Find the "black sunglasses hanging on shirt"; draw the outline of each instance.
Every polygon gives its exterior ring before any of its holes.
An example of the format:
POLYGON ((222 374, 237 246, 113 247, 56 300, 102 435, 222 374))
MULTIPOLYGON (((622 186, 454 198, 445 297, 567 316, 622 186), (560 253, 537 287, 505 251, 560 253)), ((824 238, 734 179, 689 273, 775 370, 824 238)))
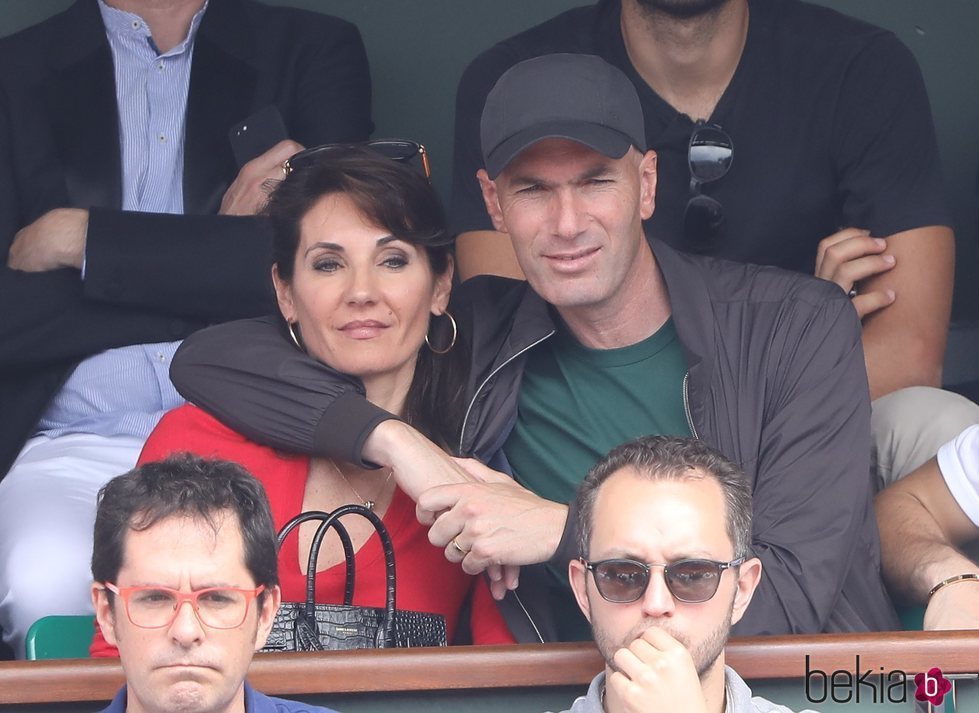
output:
POLYGON ((700 122, 695 125, 688 147, 688 162, 690 173, 690 195, 684 213, 684 225, 685 245, 694 250, 707 250, 723 224, 723 207, 720 202, 702 192, 703 185, 720 179, 728 173, 733 161, 733 140, 719 125, 700 122))

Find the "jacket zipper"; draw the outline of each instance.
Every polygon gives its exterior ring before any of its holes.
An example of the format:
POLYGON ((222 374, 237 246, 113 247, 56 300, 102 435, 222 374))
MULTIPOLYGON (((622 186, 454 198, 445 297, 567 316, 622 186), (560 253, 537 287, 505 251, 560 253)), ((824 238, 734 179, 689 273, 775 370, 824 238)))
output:
POLYGON ((502 369, 515 359, 530 349, 534 347, 553 335, 556 331, 552 330, 542 337, 518 351, 512 355, 489 374, 481 383, 474 394, 466 411, 460 433, 460 438, 457 451, 462 454, 465 433, 471 411, 482 390, 488 382, 502 369))
MULTIPOLYGON (((554 334, 554 329, 545 335, 515 353, 496 368, 481 382, 467 408, 460 433, 458 452, 461 453, 469 417, 476 400, 487 383, 504 367, 522 354, 545 340, 554 334)), ((533 629, 540 643, 546 643, 538 627, 515 590, 511 593, 533 629)))
POLYGON ((689 370, 685 375, 682 384, 682 395, 685 414, 690 432, 695 439, 699 439, 696 429, 693 422, 689 406, 688 389, 689 370))
POLYGON ((511 593, 516 600, 524 614, 530 623, 540 643, 546 643, 536 624, 520 599, 516 591, 512 591, 511 593))

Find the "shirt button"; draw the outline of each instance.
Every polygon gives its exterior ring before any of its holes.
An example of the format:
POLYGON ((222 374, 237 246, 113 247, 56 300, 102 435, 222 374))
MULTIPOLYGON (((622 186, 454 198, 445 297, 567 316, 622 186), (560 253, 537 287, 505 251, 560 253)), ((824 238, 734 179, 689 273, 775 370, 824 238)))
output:
POLYGON ((136 20, 135 19, 132 23, 132 28, 137 31, 140 27, 140 22, 136 20))
POLYGON ((161 61, 158 65, 158 70, 162 71, 164 68, 164 63, 161 61))
POLYGON ((167 138, 165 134, 161 133, 157 136, 158 140, 158 141, 162 143, 166 142, 167 138))
POLYGON ((162 363, 166 363, 166 355, 162 352, 157 352, 156 356, 158 360, 162 363))

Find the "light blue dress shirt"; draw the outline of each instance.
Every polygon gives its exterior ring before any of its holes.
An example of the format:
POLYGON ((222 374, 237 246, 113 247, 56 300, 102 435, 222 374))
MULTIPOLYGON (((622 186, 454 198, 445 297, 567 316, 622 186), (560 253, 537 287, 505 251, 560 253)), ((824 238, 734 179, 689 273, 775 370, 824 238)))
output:
MULTIPOLYGON (((99 6, 113 58, 119 122, 124 210, 179 214, 183 212, 184 128, 194 40, 207 4, 194 16, 186 39, 166 53, 158 53, 146 22, 137 15, 112 8, 99 0, 99 6)), ((170 362, 179 342, 131 346, 108 350, 81 361, 39 421, 38 433, 53 437, 70 433, 89 433, 108 436, 124 434, 146 438, 165 412, 183 403, 168 377, 170 362)))

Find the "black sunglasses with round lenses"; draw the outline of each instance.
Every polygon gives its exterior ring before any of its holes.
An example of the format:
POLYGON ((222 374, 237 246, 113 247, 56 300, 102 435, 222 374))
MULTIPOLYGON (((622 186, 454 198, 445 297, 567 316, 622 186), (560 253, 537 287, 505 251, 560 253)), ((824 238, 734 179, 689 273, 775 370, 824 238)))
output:
POLYGON ((690 247, 697 248, 709 247, 710 240, 717 234, 723 222, 723 208, 720 202, 702 192, 702 185, 721 179, 730 170, 733 160, 733 141, 721 127, 715 124, 698 123, 692 133, 688 147, 688 162, 690 173, 690 196, 684 212, 684 232, 690 247))
POLYGON ((593 562, 581 559, 586 569, 592 572, 597 590, 605 600, 615 603, 629 603, 637 601, 644 595, 650 580, 650 572, 653 567, 663 567, 666 585, 675 600, 687 603, 699 603, 711 599, 717 591, 723 571, 741 565, 746 558, 742 557, 728 562, 721 562, 704 559, 681 559, 669 564, 655 563, 644 563, 629 559, 611 559, 593 562))
POLYGON ((303 168, 312 164, 314 160, 330 152, 358 146, 365 147, 395 161, 408 162, 418 158, 421 169, 427 179, 431 180, 431 171, 427 151, 424 146, 414 141, 397 139, 376 139, 364 143, 326 144, 302 150, 286 160, 282 165, 287 176, 294 170, 303 168))

